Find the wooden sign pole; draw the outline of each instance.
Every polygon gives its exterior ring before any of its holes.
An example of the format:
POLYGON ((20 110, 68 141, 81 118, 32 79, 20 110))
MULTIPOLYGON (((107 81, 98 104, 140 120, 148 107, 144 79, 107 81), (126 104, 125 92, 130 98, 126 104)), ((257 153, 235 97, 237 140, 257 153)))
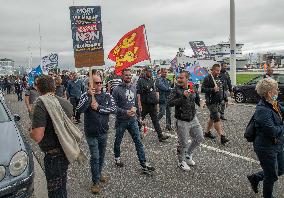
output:
MULTIPOLYGON (((89 67, 89 84, 91 89, 91 93, 93 90, 93 80, 92 71, 92 67, 89 67)), ((96 101, 95 98, 94 94, 91 94, 92 98, 92 102, 95 102, 96 101)))

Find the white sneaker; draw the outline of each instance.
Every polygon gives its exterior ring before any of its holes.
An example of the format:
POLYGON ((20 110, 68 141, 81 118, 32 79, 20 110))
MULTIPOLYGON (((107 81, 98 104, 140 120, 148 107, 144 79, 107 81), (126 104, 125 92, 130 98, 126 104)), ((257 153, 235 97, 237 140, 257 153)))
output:
POLYGON ((192 155, 186 155, 186 160, 188 165, 190 166, 194 166, 195 164, 195 163, 192 159, 192 155))
POLYGON ((184 161, 178 163, 179 168, 180 168, 185 171, 190 171, 190 166, 189 168, 188 164, 184 161))

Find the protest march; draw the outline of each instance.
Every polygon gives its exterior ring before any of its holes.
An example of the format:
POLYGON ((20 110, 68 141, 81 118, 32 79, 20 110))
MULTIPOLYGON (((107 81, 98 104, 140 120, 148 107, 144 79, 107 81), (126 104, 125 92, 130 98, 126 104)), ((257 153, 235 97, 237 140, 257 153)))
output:
MULTIPOLYGON (((39 23, 39 59, 31 50, 32 43, 28 48, 28 65, 15 67, 14 61, 6 58, 0 61, 0 197, 47 197, 51 198, 84 197, 235 197, 284 197, 283 179, 284 169, 284 86, 284 56, 275 52, 262 55, 256 49, 252 50, 245 56, 242 50, 244 44, 236 42, 236 35, 245 35, 235 30, 235 0, 230 0, 230 17, 230 37, 227 41, 212 45, 207 43, 217 42, 213 35, 200 37, 189 33, 189 50, 181 46, 178 40, 185 32, 196 31, 203 21, 202 17, 194 18, 195 11, 191 10, 191 19, 176 20, 182 13, 169 11, 175 8, 183 9, 181 2, 172 2, 165 13, 165 2, 157 5, 154 1, 155 12, 148 1, 134 7, 130 1, 122 8, 120 3, 114 1, 112 6, 102 1, 88 5, 73 1, 72 5, 66 3, 64 8, 65 24, 58 17, 58 11, 54 10, 52 26, 54 33, 57 26, 69 33, 65 40, 44 41, 48 36, 44 22, 39 23), (192 20, 197 25, 188 30, 183 23, 184 32, 175 30, 173 40, 166 30, 177 27, 186 20, 192 20), (149 22, 149 16, 161 17, 155 26, 149 22), (168 21, 166 26, 162 20, 162 15, 174 17, 174 21, 168 21), (52 42, 65 46, 60 49, 52 46, 52 42), (129 8, 127 16, 118 10, 129 8), (160 46, 160 37, 164 38, 165 42, 160 46), (110 20, 111 14, 118 21, 110 20), (119 13, 125 17, 120 19, 119 13), (177 51, 172 50, 173 45, 177 51)), ((198 6, 189 2, 184 2, 184 5, 198 6)), ((206 6, 215 4, 208 1, 206 6)), ((209 33, 210 24, 206 21, 209 33)))

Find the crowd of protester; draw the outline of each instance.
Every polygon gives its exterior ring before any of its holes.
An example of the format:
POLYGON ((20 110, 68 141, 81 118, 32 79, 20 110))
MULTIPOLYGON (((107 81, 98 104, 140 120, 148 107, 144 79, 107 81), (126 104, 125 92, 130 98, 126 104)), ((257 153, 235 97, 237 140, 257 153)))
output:
MULTIPOLYGON (((218 139, 222 145, 226 145, 229 141, 222 127, 222 121, 226 121, 225 110, 228 104, 228 97, 232 96, 232 86, 227 70, 227 64, 213 64, 210 74, 203 80, 202 85, 191 82, 190 75, 187 71, 182 71, 170 81, 168 77, 168 69, 164 68, 157 71, 154 79, 153 76, 154 70, 149 66, 134 72, 130 69, 123 69, 121 77, 113 73, 107 74, 96 69, 92 70, 92 76, 82 78, 75 72, 65 72, 61 75, 52 72, 35 78, 33 85, 28 85, 26 77, 9 77, 1 78, 1 89, 8 94, 15 93, 19 101, 23 101, 23 95, 32 123, 30 135, 39 145, 45 155, 44 163, 46 171, 47 184, 49 197, 67 197, 66 183, 67 179, 67 171, 70 160, 66 156, 78 157, 77 139, 72 135, 75 129, 65 124, 60 127, 67 127, 67 138, 63 140, 59 138, 58 123, 63 123, 69 118, 75 126, 82 122, 81 114, 84 114, 84 132, 90 151, 90 164, 93 184, 90 191, 96 194, 100 192, 102 187, 101 183, 107 182, 108 178, 104 173, 104 161, 108 139, 109 123, 109 114, 116 114, 115 129, 115 139, 113 145, 114 163, 118 168, 126 165, 120 148, 126 129, 130 135, 134 144, 141 169, 145 174, 156 170, 147 159, 142 141, 142 127, 145 123, 145 117, 149 115, 160 143, 166 143, 169 136, 165 131, 175 131, 178 137, 177 148, 177 163, 180 170, 189 171, 191 166, 197 165, 192 156, 196 149, 205 139, 218 139), (196 105, 203 109, 207 107, 210 113, 207 126, 202 127, 196 115, 196 105), (67 141, 73 141, 72 148, 64 149, 67 141), (50 107, 55 100, 57 109, 50 108, 46 101, 50 101, 50 107), (161 126, 161 120, 165 116, 165 130, 161 126), (172 121, 171 113, 174 107, 175 122, 172 121), (205 100, 201 99, 200 93, 205 93, 205 100), (216 131, 216 136, 212 130, 213 126, 216 131)), ((277 103, 278 89, 277 83, 267 75, 257 85, 257 92, 262 98, 256 109, 255 117, 257 134, 253 145, 263 170, 247 177, 254 191, 258 193, 258 185, 260 181, 264 181, 264 197, 272 197, 273 184, 284 171, 283 138, 284 131, 283 118, 283 108, 277 103)))

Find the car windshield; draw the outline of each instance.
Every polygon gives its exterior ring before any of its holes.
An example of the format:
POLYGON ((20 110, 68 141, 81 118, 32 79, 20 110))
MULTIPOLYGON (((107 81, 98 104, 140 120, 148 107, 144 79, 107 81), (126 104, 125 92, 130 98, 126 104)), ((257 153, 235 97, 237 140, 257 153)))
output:
POLYGON ((0 101, 0 124, 2 122, 6 122, 10 121, 7 113, 4 108, 4 107, 0 101))

